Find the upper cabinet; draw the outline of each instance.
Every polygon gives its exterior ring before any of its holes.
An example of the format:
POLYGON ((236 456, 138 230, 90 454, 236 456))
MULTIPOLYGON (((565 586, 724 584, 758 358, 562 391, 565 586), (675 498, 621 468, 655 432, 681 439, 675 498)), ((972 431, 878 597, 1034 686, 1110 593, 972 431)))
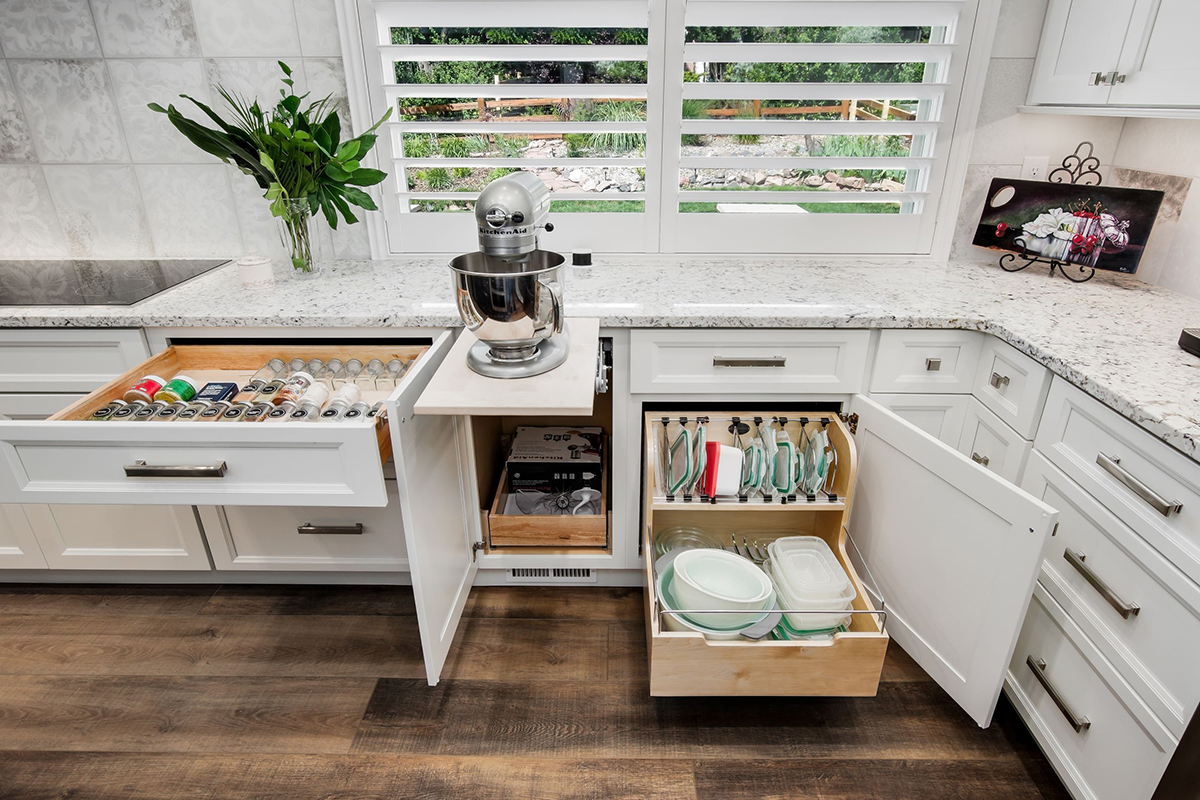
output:
POLYGON ((1050 0, 1027 101, 1030 106, 1071 106, 1102 114, 1157 116, 1200 115, 1200 52, 1188 41, 1200 21, 1200 4, 1192 0, 1050 0))

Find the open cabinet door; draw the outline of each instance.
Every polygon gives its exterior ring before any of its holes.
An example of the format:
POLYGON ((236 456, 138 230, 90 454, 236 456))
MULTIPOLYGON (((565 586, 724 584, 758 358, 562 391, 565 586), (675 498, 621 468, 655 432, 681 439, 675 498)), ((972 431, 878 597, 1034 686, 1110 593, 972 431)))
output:
POLYGON ((468 503, 466 464, 467 441, 463 431, 464 420, 455 416, 414 415, 414 405, 449 350, 453 340, 449 332, 440 336, 408 377, 406 388, 387 402, 396 471, 399 502, 428 684, 437 684, 478 568, 474 558, 468 503))
POLYGON ((870 591, 879 593, 887 613, 887 632, 982 727, 989 725, 1034 587, 1044 543, 1056 524, 1057 512, 864 396, 856 395, 849 409, 859 417, 854 439, 858 455, 858 471, 849 523, 850 555, 870 591))

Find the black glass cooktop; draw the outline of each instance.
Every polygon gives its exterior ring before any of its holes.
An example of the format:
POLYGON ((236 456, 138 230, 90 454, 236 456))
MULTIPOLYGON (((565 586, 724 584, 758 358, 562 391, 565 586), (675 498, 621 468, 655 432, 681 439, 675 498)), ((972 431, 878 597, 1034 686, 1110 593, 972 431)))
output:
POLYGON ((65 306, 88 305, 127 306, 140 301, 229 262, 225 259, 185 260, 166 259, 156 260, 0 260, 0 306, 65 306))

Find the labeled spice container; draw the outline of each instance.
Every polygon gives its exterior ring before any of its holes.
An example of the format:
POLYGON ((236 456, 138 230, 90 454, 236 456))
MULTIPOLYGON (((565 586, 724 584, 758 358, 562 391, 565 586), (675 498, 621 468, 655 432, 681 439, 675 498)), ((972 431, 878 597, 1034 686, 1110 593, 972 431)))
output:
POLYGON ((236 383, 228 382, 210 382, 205 384, 197 393, 193 399, 214 402, 221 400, 230 400, 234 395, 238 393, 239 388, 236 383))
POLYGON ((241 420, 245 422, 259 422, 265 420, 267 416, 275 407, 273 403, 269 401, 262 401, 254 404, 245 414, 241 420))
POLYGON ((136 400, 130 402, 115 410, 112 415, 112 419, 117 420, 129 420, 141 408, 149 404, 145 401, 141 400, 136 400))
POLYGON ((154 401, 139 408, 132 416, 133 421, 145 421, 150 419, 155 416, 158 412, 167 407, 167 403, 160 401, 154 401))
POLYGON ((107 405, 93 412, 89 419, 95 421, 102 421, 112 419, 116 411, 129 405, 126 401, 119 399, 114 399, 107 405))
POLYGON ((309 372, 299 371, 291 375, 286 384, 281 388, 272 400, 277 406, 286 402, 297 403, 304 394, 313 383, 313 377, 309 372))
POLYGON ((335 421, 341 418, 352 405, 361 399, 361 389, 353 383, 344 383, 335 393, 321 414, 321 420, 326 421, 335 421))
POLYGON ((352 404, 342 417, 343 420, 347 421, 363 419, 371 410, 370 404, 360 400, 352 404))
POLYGON ((154 399, 169 404, 181 401, 189 402, 195 397, 198 390, 197 382, 188 376, 180 374, 175 376, 168 382, 154 395, 154 399))
POLYGON ((148 404, 154 400, 154 396, 166 383, 165 379, 154 375, 147 375, 134 385, 127 389, 122 398, 125 402, 130 403, 139 400, 148 404))
POLYGON ((181 400, 172 403, 159 411, 152 419, 152 421, 174 421, 182 411, 186 409, 189 403, 181 400))
POLYGON ((217 401, 201 412, 197 420, 200 421, 213 421, 220 420, 226 411, 230 409, 232 405, 229 401, 217 401))
POLYGON ((257 371, 247 383, 243 385, 232 401, 237 402, 253 402, 257 398, 261 400, 268 399, 263 395, 270 396, 279 390, 286 381, 286 366, 282 359, 276 358, 271 360, 257 371))
POLYGON ((296 404, 291 401, 286 401, 274 407, 268 414, 264 421, 269 422, 278 422, 287 420, 292 412, 296 409, 296 404))
POLYGON ((221 421, 232 422, 241 421, 252 407, 251 403, 239 402, 232 404, 231 407, 225 410, 221 417, 221 421))
POLYGON ((213 405, 211 401, 197 399, 192 402, 185 408, 179 412, 178 419, 182 421, 192 420, 198 417, 207 409, 213 405))
POLYGON ((330 390, 324 383, 314 383, 304 394, 298 403, 298 407, 291 417, 295 419, 316 419, 320 414, 321 410, 330 397, 330 390))

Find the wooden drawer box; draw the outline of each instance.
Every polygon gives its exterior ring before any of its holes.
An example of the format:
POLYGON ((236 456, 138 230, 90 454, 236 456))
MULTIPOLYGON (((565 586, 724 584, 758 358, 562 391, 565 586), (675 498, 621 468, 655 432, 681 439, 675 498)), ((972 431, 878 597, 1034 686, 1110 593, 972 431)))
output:
POLYGON ((604 466, 601 488, 601 508, 606 511, 598 515, 528 515, 504 513, 508 497, 507 486, 507 471, 503 470, 492 506, 484 516, 488 547, 583 547, 604 548, 608 546, 609 525, 607 464, 604 466))
POLYGON ((173 346, 45 420, 0 420, 0 502, 88 504, 346 506, 382 506, 387 503, 382 465, 392 454, 389 426, 383 418, 333 423, 89 421, 91 413, 116 398, 147 373, 169 378, 183 371, 201 383, 217 380, 241 382, 271 358, 369 358, 417 360, 394 390, 371 392, 363 399, 386 400, 389 410, 419 393, 433 368, 450 346, 449 333, 442 334, 433 345, 354 346, 173 346), (180 467, 191 468, 191 474, 181 474, 180 467))
POLYGON ((655 329, 631 331, 631 392, 636 393, 661 393, 710 394, 726 392, 747 393, 768 393, 845 394, 859 391, 863 382, 870 332, 863 330, 672 330, 655 329))
POLYGON ((1011 661, 1005 686, 1011 698, 1061 778, 1075 797, 1099 800, 1149 800, 1177 743, 1042 587, 1038 585, 1011 661), (1064 705, 1056 704, 1052 689, 1064 705), (1039 680, 1039 671, 1050 688, 1039 680))
POLYGON ((871 379, 870 392, 896 392, 943 393, 970 394, 985 334, 973 331, 949 330, 903 330, 882 330, 871 379))

